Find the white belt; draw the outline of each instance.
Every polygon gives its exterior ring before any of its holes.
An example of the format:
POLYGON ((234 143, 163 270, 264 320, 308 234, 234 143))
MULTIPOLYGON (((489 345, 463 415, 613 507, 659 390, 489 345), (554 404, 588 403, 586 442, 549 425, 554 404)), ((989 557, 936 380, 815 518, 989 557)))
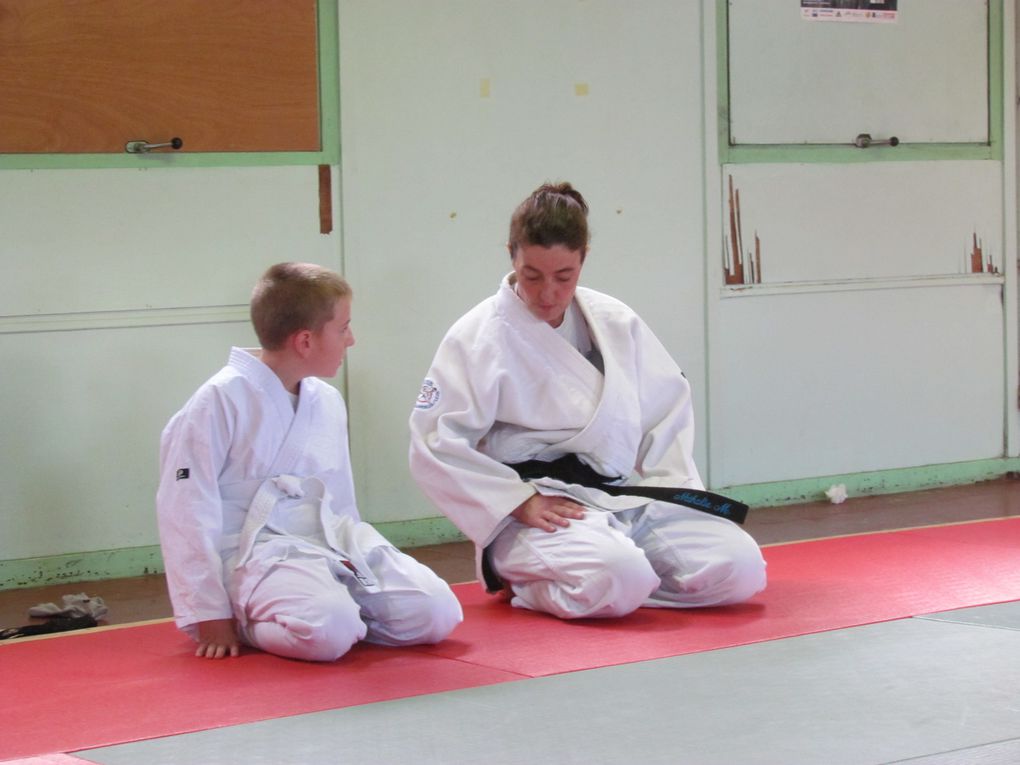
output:
POLYGON ((352 518, 334 516, 330 510, 331 496, 322 480, 313 476, 303 480, 296 476, 284 474, 263 480, 251 501, 240 537, 238 556, 235 568, 240 568, 250 558, 260 531, 266 526, 275 507, 282 499, 311 497, 319 502, 320 523, 327 543, 331 549, 339 555, 345 568, 368 590, 378 590, 378 585, 371 571, 360 552, 354 545, 341 545, 337 538, 336 527, 339 522, 357 523, 352 518))

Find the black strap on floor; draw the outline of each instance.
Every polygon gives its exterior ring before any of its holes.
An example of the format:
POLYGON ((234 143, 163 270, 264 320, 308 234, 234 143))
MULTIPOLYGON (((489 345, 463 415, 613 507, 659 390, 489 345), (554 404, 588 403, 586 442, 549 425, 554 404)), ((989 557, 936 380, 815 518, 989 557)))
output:
POLYGON ((652 486, 620 486, 610 483, 620 478, 613 478, 602 475, 584 463, 575 454, 569 454, 556 460, 550 461, 531 460, 508 465, 525 481, 545 477, 600 490, 614 496, 637 496, 684 506, 741 524, 745 521, 749 507, 741 502, 706 490, 652 486))
POLYGON ((70 617, 53 617, 43 623, 0 629, 0 640, 89 628, 96 627, 98 623, 95 618, 89 615, 70 617))

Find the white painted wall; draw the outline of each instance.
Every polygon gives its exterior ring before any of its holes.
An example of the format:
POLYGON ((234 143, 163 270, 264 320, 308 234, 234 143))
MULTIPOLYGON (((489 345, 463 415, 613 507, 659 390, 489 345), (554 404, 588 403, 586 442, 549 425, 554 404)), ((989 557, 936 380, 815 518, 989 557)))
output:
MULTIPOLYGON (((223 364, 229 344, 253 342, 244 311, 251 284, 267 264, 299 258, 344 268, 355 288, 353 347, 347 368, 352 442, 361 510, 372 521, 401 521, 438 515, 412 485, 406 469, 406 418, 442 332, 457 316, 494 291, 508 264, 504 245, 510 211, 543 180, 570 179, 591 201, 593 242, 583 282, 624 299, 645 317, 693 380, 700 430, 697 458, 715 486, 1001 456, 1005 367, 1000 287, 987 284, 735 297, 722 292, 723 172, 715 158, 715 4, 709 0, 517 0, 340 0, 342 166, 334 178, 338 233, 319 235, 316 169, 310 167, 2 172, 0 180, 0 362, 5 390, 0 400, 0 561, 156 544, 152 503, 158 431, 196 386, 223 364)), ((953 231, 947 250, 963 251, 954 231, 964 223, 986 226, 1005 267, 1014 268, 1013 236, 1003 237, 1002 185, 1014 183, 1015 169, 991 162, 978 169, 916 166, 923 205, 897 194, 886 165, 788 167, 773 191, 768 170, 740 169, 747 207, 767 225, 768 258, 801 278, 826 232, 822 225, 805 226, 799 211, 845 186, 888 194, 900 205, 895 221, 871 219, 866 233, 848 225, 841 232, 842 258, 913 274, 917 251, 891 263, 881 248, 913 238, 904 221, 925 231, 953 231), (777 194, 795 177, 810 179, 800 196, 777 194)))
POLYGON ((509 264, 505 246, 510 215, 516 205, 545 180, 570 180, 591 203, 592 247, 582 282, 615 294, 640 311, 687 371, 697 394, 704 390, 702 127, 700 71, 702 56, 700 3, 651 0, 629 5, 612 0, 503 2, 470 0, 436 3, 393 1, 340 3, 344 234, 345 266, 357 293, 355 321, 359 342, 349 370, 353 457, 360 471, 360 503, 375 520, 395 520, 436 514, 413 485, 406 468, 407 417, 438 342, 454 319, 495 291, 509 264))
POLYGON ((1003 454, 1002 302, 1000 284, 968 286, 909 287, 735 297, 721 301, 713 328, 712 481, 722 486, 965 461, 1003 454))
POLYGON ((765 290, 723 288, 721 266, 714 270, 712 350, 712 478, 721 486, 964 461, 1003 453, 1003 285, 1000 277, 962 273, 975 236, 1001 272, 1003 266, 1002 163, 945 161, 843 165, 740 165, 723 167, 726 219, 730 177, 739 193, 744 252, 759 235, 765 290))
POLYGON ((286 259, 306 259, 339 266, 339 237, 319 234, 317 170, 313 167, 4 171, 0 175, 0 257, 5 278, 0 281, 0 366, 3 370, 3 395, 0 399, 0 560, 157 544, 154 513, 158 440, 161 428, 200 383, 224 364, 230 344, 252 345, 255 338, 247 323, 247 302, 254 280, 269 264, 286 259))
MULTIPOLYGON (((1011 339, 1015 337, 1015 245, 1015 212, 1003 202, 1012 198, 1014 168, 999 160, 810 164, 787 163, 726 165, 706 184, 718 194, 718 235, 709 239, 708 312, 710 367, 710 474, 713 485, 728 486, 993 458, 1008 453, 1016 372, 1011 339), (760 237, 763 285, 745 289, 724 286, 723 251, 730 246, 730 183, 738 194, 742 248, 746 258, 760 237), (965 274, 974 237, 999 274, 965 274)), ((756 141, 841 143, 838 125, 847 125, 845 144, 855 132, 848 108, 866 125, 892 124, 881 90, 897 92, 896 108, 920 117, 936 131, 879 129, 877 135, 897 133, 906 140, 974 140, 984 134, 957 127, 986 109, 966 105, 982 94, 986 77, 964 76, 933 112, 928 85, 947 83, 937 66, 923 85, 917 85, 918 62, 935 58, 932 40, 958 36, 968 61, 954 72, 953 78, 984 62, 986 1, 978 0, 904 8, 896 24, 879 25, 806 22, 798 19, 791 2, 765 12, 761 3, 730 3, 730 53, 741 69, 730 93, 738 140, 749 140, 750 128, 782 123, 784 132, 757 136, 756 141), (891 83, 875 77, 874 61, 883 61, 888 74, 905 72, 891 83), (784 58, 779 68, 762 63, 784 58)), ((1013 7, 1007 7, 1005 28, 1011 32, 1013 7)))

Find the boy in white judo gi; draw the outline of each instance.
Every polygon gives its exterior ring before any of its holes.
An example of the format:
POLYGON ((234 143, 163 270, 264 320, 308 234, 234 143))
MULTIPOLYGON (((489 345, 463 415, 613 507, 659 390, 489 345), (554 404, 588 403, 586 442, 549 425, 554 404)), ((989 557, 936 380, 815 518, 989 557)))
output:
POLYGON ((615 496, 594 487, 598 484, 704 489, 693 459, 693 413, 689 383, 656 337, 634 312, 616 299, 577 285, 588 249, 587 203, 569 184, 543 185, 518 207, 511 219, 509 246, 512 270, 496 292, 457 321, 441 342, 411 416, 410 468, 419 486, 478 548, 481 575, 491 591, 502 587, 514 606, 547 612, 563 618, 622 616, 641 606, 680 607, 717 606, 744 601, 765 587, 765 565, 756 542, 733 522, 676 504, 625 494, 615 496), (557 466, 565 462, 576 468, 565 474, 557 466))
POLYGON ((446 583, 429 569, 393 547, 369 525, 358 520, 349 454, 346 407, 337 389, 317 378, 334 378, 354 338, 350 325, 352 295, 348 284, 334 272, 312 264, 284 263, 271 267, 254 288, 250 315, 262 349, 231 349, 228 365, 201 386, 162 431, 157 512, 166 574, 177 626, 198 641, 197 656, 211 658, 238 655, 242 643, 285 657, 321 661, 335 660, 361 639, 393 646, 439 642, 462 620, 461 606, 446 583))

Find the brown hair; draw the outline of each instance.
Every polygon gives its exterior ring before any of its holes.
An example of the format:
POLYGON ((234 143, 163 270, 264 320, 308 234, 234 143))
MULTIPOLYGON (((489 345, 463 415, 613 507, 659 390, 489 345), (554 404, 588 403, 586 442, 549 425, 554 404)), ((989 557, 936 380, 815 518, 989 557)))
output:
POLYGON ((259 280, 254 288, 250 305, 250 315, 255 332, 262 347, 267 350, 278 350, 294 332, 306 329, 317 332, 333 318, 337 300, 351 297, 352 291, 348 283, 335 272, 315 264, 286 262, 271 266, 259 280))
POLYGON ((570 249, 585 252, 589 241, 589 232, 587 222, 588 206, 582 195, 567 182, 555 184, 544 183, 516 208, 511 219, 508 244, 512 257, 519 246, 534 245, 546 247, 565 245, 570 249))

